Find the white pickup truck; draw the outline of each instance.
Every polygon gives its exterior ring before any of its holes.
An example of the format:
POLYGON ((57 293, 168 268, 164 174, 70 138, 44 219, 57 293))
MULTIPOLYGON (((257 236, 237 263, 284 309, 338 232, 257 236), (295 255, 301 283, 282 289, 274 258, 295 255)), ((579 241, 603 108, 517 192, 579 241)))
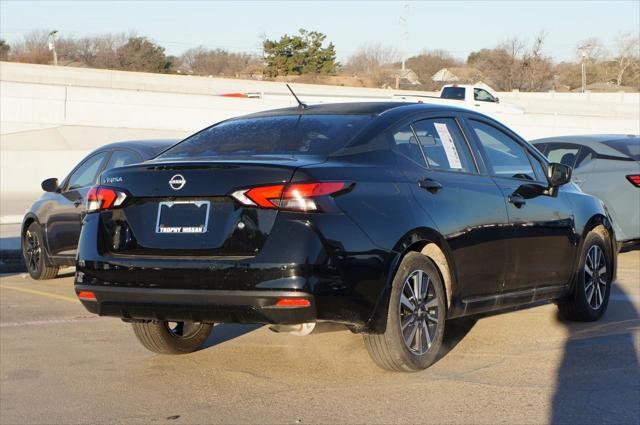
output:
POLYGON ((482 84, 472 85, 455 85, 445 85, 441 90, 439 96, 415 95, 393 95, 394 100, 401 100, 428 103, 434 103, 465 107, 469 109, 475 109, 485 113, 511 113, 520 114, 524 113, 524 109, 516 105, 501 102, 497 95, 487 86, 482 84))

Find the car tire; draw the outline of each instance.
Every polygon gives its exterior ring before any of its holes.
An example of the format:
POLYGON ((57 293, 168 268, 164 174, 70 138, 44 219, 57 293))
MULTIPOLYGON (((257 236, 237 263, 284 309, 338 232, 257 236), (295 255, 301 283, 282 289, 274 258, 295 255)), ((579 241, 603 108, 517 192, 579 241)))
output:
POLYGON ((149 322, 136 322, 132 323, 133 330, 138 340, 144 347, 153 352, 161 354, 185 354, 193 352, 201 348, 208 338, 214 325, 205 323, 187 322, 151 321, 149 322))
POLYGON ((29 274, 34 280, 41 280, 52 279, 56 277, 60 267, 47 265, 47 256, 42 229, 38 223, 34 221, 26 229, 22 236, 22 254, 24 263, 29 274))
POLYGON ((393 280, 389 303, 385 332, 381 334, 365 334, 364 339, 367 350, 374 362, 383 369, 406 372, 416 372, 427 368, 437 360, 444 333, 446 312, 446 304, 445 293, 440 274, 435 264, 427 257, 419 253, 411 252, 404 257, 393 280), (418 289, 417 282, 420 282, 420 295, 413 296, 418 289))
POLYGON ((572 287, 570 297, 557 303, 561 317, 568 320, 588 322, 597 320, 603 315, 607 308, 610 294, 612 279, 612 255, 605 240, 601 234, 595 231, 591 231, 586 236, 578 267, 572 287))

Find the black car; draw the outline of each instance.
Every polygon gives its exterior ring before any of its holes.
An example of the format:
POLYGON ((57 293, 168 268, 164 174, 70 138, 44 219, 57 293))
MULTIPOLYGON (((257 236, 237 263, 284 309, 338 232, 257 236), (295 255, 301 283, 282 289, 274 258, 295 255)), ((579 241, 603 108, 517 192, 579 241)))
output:
POLYGON ((88 193, 88 211, 83 224, 76 270, 75 291, 88 311, 129 321, 142 345, 158 353, 186 353, 200 348, 217 322, 264 323, 279 331, 308 332, 316 322, 336 322, 364 335, 365 344, 374 361, 383 368, 402 371, 421 370, 435 361, 443 338, 445 320, 545 300, 555 300, 565 318, 596 321, 606 309, 616 265, 615 236, 603 204, 570 184, 571 167, 551 163, 519 136, 492 119, 472 111, 437 105, 398 103, 348 103, 280 109, 227 120, 194 134, 151 161, 103 172, 100 184, 88 193))
POLYGON ((42 182, 42 188, 45 192, 31 207, 23 219, 21 231, 22 251, 25 265, 31 277, 35 279, 51 279, 56 277, 60 266, 74 266, 77 246, 80 235, 81 219, 85 211, 85 198, 90 188, 98 182, 97 178, 102 171, 144 161, 153 157, 175 144, 179 140, 147 140, 112 143, 97 149, 84 158, 60 184, 57 178, 51 178, 42 182))

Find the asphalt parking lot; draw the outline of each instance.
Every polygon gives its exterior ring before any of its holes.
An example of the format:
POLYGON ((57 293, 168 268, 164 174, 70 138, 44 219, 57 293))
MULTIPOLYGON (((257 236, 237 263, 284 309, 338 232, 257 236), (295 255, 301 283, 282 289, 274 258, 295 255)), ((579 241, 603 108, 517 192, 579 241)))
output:
POLYGON ((602 321, 588 324, 560 322, 552 304, 477 319, 466 319, 449 322, 446 355, 430 369, 417 374, 399 374, 381 371, 369 359, 360 337, 338 327, 326 327, 306 338, 275 333, 262 326, 217 325, 204 350, 184 356, 159 356, 146 351, 136 341, 130 326, 116 319, 92 317, 75 299, 70 272, 52 281, 34 282, 24 274, 2 275, 0 286, 0 423, 368 423, 640 423, 640 317, 640 250, 621 254, 619 271, 607 313, 602 321))

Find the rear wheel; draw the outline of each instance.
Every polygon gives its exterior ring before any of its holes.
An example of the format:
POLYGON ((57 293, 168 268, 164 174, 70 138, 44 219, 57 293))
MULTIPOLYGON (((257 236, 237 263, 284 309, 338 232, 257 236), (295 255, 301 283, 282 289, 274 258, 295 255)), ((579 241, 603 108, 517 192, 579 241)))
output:
POLYGON ((430 259, 418 253, 408 253, 401 263, 394 279, 390 299, 385 333, 381 334, 364 334, 366 349, 376 364, 384 369, 409 372, 423 370, 435 362, 442 343, 445 321, 445 296, 442 281, 436 266, 430 259))
POLYGON ((60 267, 50 266, 46 265, 46 255, 43 235, 40 225, 34 221, 27 228, 22 237, 22 249, 23 259, 28 272, 33 279, 39 280, 52 279, 56 277, 60 267))
POLYGON ((213 325, 189 321, 180 322, 158 321, 151 322, 136 322, 132 323, 133 329, 136 336, 140 343, 146 348, 151 351, 162 354, 184 354, 193 352, 199 349, 206 341, 212 331, 213 325))
POLYGON ((596 321, 604 314, 608 305, 612 278, 612 262, 610 253, 605 240, 600 233, 593 231, 587 234, 574 284, 571 299, 558 302, 558 307, 562 317, 569 320, 582 321, 596 321))

